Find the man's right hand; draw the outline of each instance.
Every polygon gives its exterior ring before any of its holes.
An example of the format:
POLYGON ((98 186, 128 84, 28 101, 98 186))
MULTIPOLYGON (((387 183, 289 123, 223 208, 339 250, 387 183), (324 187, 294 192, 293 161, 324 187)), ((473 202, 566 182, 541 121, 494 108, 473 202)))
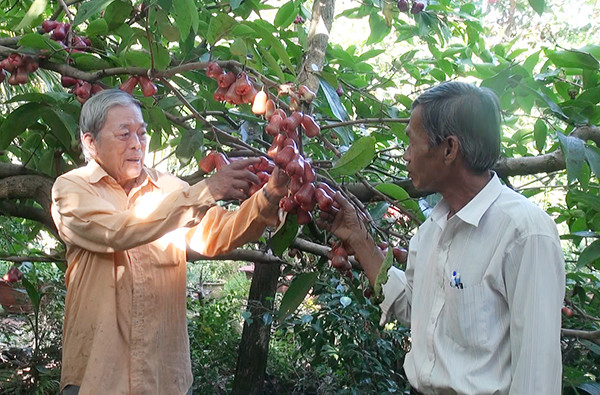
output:
POLYGON ((341 240, 346 246, 350 247, 353 243, 353 239, 361 238, 365 238, 367 234, 365 225, 359 218, 355 207, 338 192, 334 195, 335 206, 340 207, 337 213, 321 211, 319 217, 316 221, 318 226, 331 232, 341 240))
POLYGON ((215 200, 230 200, 228 199, 245 200, 248 196, 248 189, 252 183, 257 184, 258 180, 257 176, 252 172, 248 170, 248 166, 259 162, 259 158, 255 157, 233 161, 231 164, 223 167, 213 175, 206 179, 206 184, 211 194, 215 200))
POLYGON ((361 221, 354 206, 349 202, 338 192, 334 197, 334 206, 340 207, 338 213, 321 212, 320 217, 317 221, 317 225, 330 231, 341 240, 345 248, 349 255, 353 255, 362 267, 372 286, 375 284, 379 270, 384 259, 382 251, 376 246, 374 241, 367 231, 365 224, 361 221))

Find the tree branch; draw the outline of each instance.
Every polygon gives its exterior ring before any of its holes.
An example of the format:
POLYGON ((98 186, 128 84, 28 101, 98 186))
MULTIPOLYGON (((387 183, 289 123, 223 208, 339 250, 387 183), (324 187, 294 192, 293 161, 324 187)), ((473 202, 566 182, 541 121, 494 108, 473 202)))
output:
POLYGON ((0 200, 0 214, 7 216, 29 219, 39 222, 46 227, 49 232, 53 234, 56 238, 60 240, 56 227, 51 217, 50 213, 38 208, 23 204, 17 204, 12 202, 0 200))
POLYGON ((17 256, 12 256, 0 257, 0 260, 12 262, 16 263, 31 262, 66 262, 65 258, 61 257, 48 255, 49 256, 27 256, 23 257, 17 256))
POLYGON ((365 118, 363 119, 359 119, 341 122, 331 123, 320 126, 321 130, 322 130, 340 127, 358 124, 379 123, 392 123, 396 122, 401 123, 408 123, 410 118, 365 118))
POLYGON ((45 212, 50 213, 51 199, 51 192, 53 181, 45 177, 37 175, 20 175, 0 179, 0 200, 5 199, 33 199, 40 204, 45 212))
POLYGON ((600 330, 591 331, 568 329, 563 328, 561 331, 561 335, 564 337, 570 337, 592 341, 594 343, 600 345, 600 330))

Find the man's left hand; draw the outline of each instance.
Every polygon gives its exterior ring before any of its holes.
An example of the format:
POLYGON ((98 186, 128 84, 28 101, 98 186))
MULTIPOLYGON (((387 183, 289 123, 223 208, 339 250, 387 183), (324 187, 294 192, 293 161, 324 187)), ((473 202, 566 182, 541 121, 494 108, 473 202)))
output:
POLYGON ((287 195, 288 191, 289 176, 284 172, 276 165, 274 169, 269 179, 269 180, 265 186, 265 192, 269 200, 273 203, 277 202, 283 197, 287 195))

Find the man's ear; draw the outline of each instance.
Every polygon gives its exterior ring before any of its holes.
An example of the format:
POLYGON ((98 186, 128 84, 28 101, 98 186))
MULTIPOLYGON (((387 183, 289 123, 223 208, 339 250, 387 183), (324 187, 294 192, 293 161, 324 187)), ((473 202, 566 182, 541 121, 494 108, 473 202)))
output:
POLYGON ((97 154, 96 142, 92 134, 90 133, 85 133, 82 137, 81 141, 91 158, 96 158, 97 154))
POLYGON ((460 150, 458 138, 453 135, 449 135, 451 136, 446 137, 444 152, 444 158, 445 162, 449 164, 454 161, 458 158, 460 154, 460 150))

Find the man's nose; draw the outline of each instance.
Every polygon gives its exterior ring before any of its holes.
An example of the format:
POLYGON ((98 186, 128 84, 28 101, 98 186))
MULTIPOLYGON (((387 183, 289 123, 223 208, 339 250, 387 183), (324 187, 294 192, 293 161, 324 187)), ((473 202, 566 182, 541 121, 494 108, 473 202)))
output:
POLYGON ((132 139, 130 139, 131 148, 140 150, 142 145, 141 138, 137 133, 132 133, 132 139))

